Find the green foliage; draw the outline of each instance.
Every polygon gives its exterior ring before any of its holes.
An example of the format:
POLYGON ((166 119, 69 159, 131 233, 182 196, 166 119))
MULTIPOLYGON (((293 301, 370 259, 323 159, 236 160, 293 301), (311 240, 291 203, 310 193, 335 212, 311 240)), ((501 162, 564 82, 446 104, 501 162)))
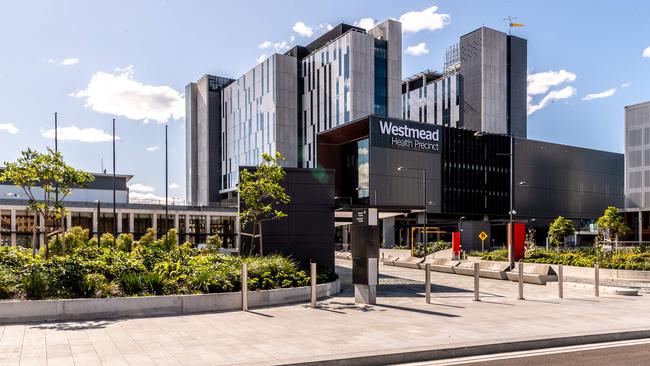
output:
MULTIPOLYGON (((90 174, 76 169, 66 164, 60 152, 56 152, 48 147, 47 152, 43 153, 29 149, 22 151, 16 162, 5 162, 5 168, 0 174, 0 182, 9 182, 21 188, 28 198, 29 202, 27 209, 40 214, 46 220, 57 220, 64 216, 65 209, 62 203, 73 188, 83 187, 95 178, 90 174), (58 201, 55 200, 55 194, 58 190, 58 201), (37 191, 32 189, 37 186, 42 189, 37 191), (37 197, 36 192, 43 192, 37 197)), ((36 250, 36 243, 33 243, 33 254, 36 250)))
MULTIPOLYGON (((439 251, 449 249, 451 248, 451 243, 442 241, 438 241, 434 242, 430 242, 426 246, 421 243, 416 243, 413 248, 413 252, 415 257, 424 257, 439 251)), ((399 249, 410 250, 412 247, 405 245, 397 245, 392 248, 395 249, 399 249)))
POLYGON ((101 237, 99 243, 100 243, 100 247, 105 248, 111 248, 115 247, 114 243, 116 243, 116 241, 114 237, 111 233, 106 232, 101 235, 101 237))
MULTIPOLYGON (((592 267, 597 262, 601 268, 635 270, 650 270, 650 253, 642 248, 636 248, 629 250, 623 250, 616 252, 603 252, 601 248, 579 248, 559 251, 555 250, 537 249, 526 252, 524 262, 532 263, 559 264, 581 267, 592 267)), ((469 254, 478 256, 485 260, 490 260, 507 261, 507 249, 502 249, 495 251, 482 253, 478 252, 469 254)))
POLYGON ((628 235, 631 231, 625 222, 623 215, 617 208, 613 206, 609 206, 605 211, 603 216, 602 216, 596 221, 599 230, 607 230, 610 234, 610 238, 614 237, 613 238, 618 241, 620 236, 628 235))
POLYGON ((133 248, 134 239, 133 234, 127 233, 123 233, 118 236, 117 241, 117 249, 123 252, 131 252, 133 248))
MULTIPOLYGON (((251 225, 252 229, 252 233, 248 255, 252 255, 254 244, 254 240, 258 226, 262 221, 279 219, 286 216, 286 213, 278 209, 276 205, 289 203, 290 199, 281 183, 286 175, 285 171, 277 162, 284 159, 280 153, 276 152, 275 157, 267 153, 262 154, 262 161, 255 170, 251 171, 245 169, 240 172, 240 182, 238 188, 238 192, 241 204, 241 209, 239 214, 241 225, 244 226, 251 225)), ((263 249, 260 245, 259 252, 262 256, 263 249)))
POLYGON ((215 235, 208 236, 207 241, 207 250, 213 252, 218 252, 221 247, 222 247, 223 243, 221 238, 219 235, 215 234, 215 235))
POLYGON ((19 290, 18 284, 16 282, 16 277, 11 274, 8 270, 2 269, 4 270, 0 270, 0 299, 8 299, 13 297, 17 295, 19 290))
POLYGON ((565 237, 575 234, 575 227, 572 221, 561 216, 558 216, 549 227, 548 235, 549 243, 556 246, 560 246, 564 243, 565 237))
MULTIPOLYGON (((164 238, 149 240, 145 238, 145 245, 138 245, 131 251, 126 251, 127 245, 118 243, 118 249, 108 245, 99 246, 96 240, 89 240, 85 243, 79 242, 71 247, 75 249, 65 255, 46 258, 40 256, 32 258, 28 250, 20 247, 0 246, 0 298, 23 298, 36 299, 90 297, 140 296, 154 295, 206 293, 237 291, 241 290, 241 268, 243 261, 247 263, 249 271, 249 290, 258 290, 284 287, 307 286, 310 281, 308 273, 299 269, 295 261, 278 255, 246 258, 195 249, 188 243, 171 246, 165 244, 164 238)), ((331 281, 337 277, 332 271, 319 268, 318 282, 331 281)))

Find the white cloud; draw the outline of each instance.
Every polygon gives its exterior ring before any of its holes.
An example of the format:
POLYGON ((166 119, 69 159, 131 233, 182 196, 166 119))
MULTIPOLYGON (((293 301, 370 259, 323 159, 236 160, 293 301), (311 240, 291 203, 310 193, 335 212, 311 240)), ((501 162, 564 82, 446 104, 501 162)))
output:
POLYGON ((531 74, 527 75, 527 91, 528 95, 536 95, 546 93, 551 87, 559 85, 566 82, 573 82, 576 78, 576 74, 563 69, 559 71, 550 71, 531 74))
POLYGON ((440 29, 449 24, 451 18, 449 14, 437 13, 438 7, 436 6, 432 6, 421 11, 410 11, 400 16, 399 20, 402 24, 402 31, 406 33, 414 33, 423 30, 435 30, 440 29))
POLYGON ((314 34, 313 29, 302 22, 298 22, 292 27, 293 31, 304 37, 310 37, 314 34))
POLYGON ((622 88, 626 88, 631 86, 631 82, 626 82, 622 84, 621 85, 622 88))
POLYGON ((173 182, 167 186, 171 189, 175 189, 179 188, 179 185, 174 182, 173 182))
MULTIPOLYGON (((70 126, 58 128, 58 140, 65 141, 91 142, 105 142, 112 141, 112 135, 102 130, 93 128, 79 128, 73 125, 70 126)), ((42 132, 42 136, 49 139, 55 139, 55 133, 54 129, 49 129, 49 130, 42 132)), ((120 139, 117 135, 115 139, 120 139)))
POLYGON ((0 123, 0 131, 5 131, 11 134, 15 134, 19 132, 19 129, 12 123, 0 123))
MULTIPOLYGON (((165 200, 165 197, 156 195, 150 192, 146 193, 138 192, 129 192, 129 201, 132 203, 139 203, 160 204, 164 204, 165 200)), ((181 197, 168 196, 168 203, 171 205, 182 205, 186 202, 181 197)))
POLYGON ((648 47, 643 51, 642 55, 646 58, 650 58, 650 46, 648 47))
POLYGON ((151 146, 144 149, 148 152, 152 152, 160 149, 159 148, 158 146, 151 146))
POLYGON ((97 72, 91 78, 86 88, 72 95, 77 98, 84 98, 85 106, 97 112, 111 114, 135 120, 142 120, 146 123, 150 120, 154 120, 160 123, 164 123, 170 119, 180 119, 184 114, 184 108, 183 95, 175 90, 168 86, 156 86, 144 84, 134 79, 133 65, 123 69, 116 69, 116 73, 97 72))
POLYGON ((273 44, 273 42, 269 41, 265 41, 258 45, 258 47, 261 49, 265 49, 271 47, 273 44))
POLYGON ((154 188, 150 186, 138 183, 133 183, 135 184, 128 185, 128 187, 131 192, 135 192, 148 193, 154 192, 154 188))
POLYGON ((276 43, 273 45, 277 53, 277 51, 285 50, 290 48, 287 42, 285 41, 280 42, 276 43))
POLYGON ((376 22, 373 18, 367 17, 368 18, 363 18, 361 19, 357 22, 355 22, 355 25, 361 28, 368 30, 376 26, 376 22))
POLYGON ((53 59, 49 59, 48 62, 51 63, 55 63, 64 66, 70 66, 75 65, 79 63, 79 59, 77 58, 67 58, 60 61, 55 60, 53 59))
POLYGON ((265 54, 261 54, 256 60, 256 61, 258 64, 264 61, 267 57, 267 55, 265 54))
POLYGON ((600 93, 597 93, 589 94, 582 98, 582 99, 586 101, 590 101, 595 99, 599 99, 606 98, 612 96, 616 92, 616 88, 613 88, 600 93))
POLYGON ((557 100, 567 99, 571 97, 576 93, 576 89, 571 86, 567 86, 562 89, 550 91, 538 104, 531 104, 530 102, 533 98, 528 98, 529 102, 528 107, 528 116, 543 108, 549 104, 557 100))
POLYGON ((418 56, 430 53, 425 42, 422 42, 414 46, 408 46, 406 52, 411 55, 418 56))

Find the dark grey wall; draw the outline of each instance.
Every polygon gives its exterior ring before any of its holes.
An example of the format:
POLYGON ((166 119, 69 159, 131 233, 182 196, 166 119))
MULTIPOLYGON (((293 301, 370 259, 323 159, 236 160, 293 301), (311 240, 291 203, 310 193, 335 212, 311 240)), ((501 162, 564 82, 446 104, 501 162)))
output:
POLYGON ((476 131, 482 131, 481 117, 482 77, 481 57, 482 43, 480 28, 461 37, 460 42, 460 56, 461 60, 460 73, 462 76, 462 82, 463 102, 461 107, 462 113, 461 120, 462 118, 464 128, 476 131))
POLYGON ((334 237, 335 233, 333 203, 334 199, 334 171, 318 169, 304 169, 285 168, 287 175, 282 183, 291 199, 290 204, 278 207, 289 216, 278 220, 263 222, 263 238, 264 254, 279 253, 292 257, 304 266, 308 266, 311 260, 315 259, 319 264, 334 269, 334 237))
POLYGON ((527 137, 527 40, 513 36, 508 36, 509 56, 509 94, 510 99, 509 104, 509 114, 512 127, 512 131, 515 136, 522 137, 527 137))
POLYGON ((462 221, 461 245, 463 250, 466 251, 481 251, 481 240, 479 239, 479 235, 483 230, 488 236, 484 243, 485 249, 489 251, 491 239, 491 223, 488 221, 462 221))
POLYGON ((424 200, 423 191, 424 191, 423 176, 421 169, 426 169, 427 187, 426 201, 436 203, 428 206, 428 212, 437 213, 441 212, 441 154, 393 149, 371 146, 370 151, 370 199, 374 202, 374 192, 376 192, 377 205, 381 206, 386 205, 403 206, 415 208, 423 207, 424 200), (398 166, 408 167, 412 169, 397 171, 398 166))
POLYGON ((593 219, 599 217, 608 205, 623 207, 623 168, 624 158, 622 154, 516 138, 515 155, 515 209, 518 217, 555 217, 559 215, 576 219, 593 219), (522 181, 527 183, 526 187, 518 184, 522 181))

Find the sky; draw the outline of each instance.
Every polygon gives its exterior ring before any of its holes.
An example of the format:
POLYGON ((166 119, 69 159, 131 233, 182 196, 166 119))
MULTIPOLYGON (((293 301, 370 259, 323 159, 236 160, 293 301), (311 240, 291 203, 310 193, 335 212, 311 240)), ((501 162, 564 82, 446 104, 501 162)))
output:
POLYGON ((164 196, 164 125, 169 127, 169 195, 184 198, 185 169, 184 86, 206 73, 236 78, 252 68, 259 59, 297 44, 305 45, 332 26, 343 22, 366 27, 390 17, 403 21, 403 78, 427 69, 441 70, 445 49, 458 41, 460 36, 484 25, 507 32, 509 15, 526 26, 513 29, 513 34, 528 40, 528 138, 618 152, 623 152, 624 106, 650 100, 650 1, 469 1, 459 0, 437 1, 242 1, 44 1, 0 1, 0 162, 15 160, 26 147, 43 151, 53 144, 54 111, 59 115, 59 147, 69 164, 91 172, 112 171, 111 120, 116 118, 117 174, 132 174, 131 199, 146 199, 164 196))

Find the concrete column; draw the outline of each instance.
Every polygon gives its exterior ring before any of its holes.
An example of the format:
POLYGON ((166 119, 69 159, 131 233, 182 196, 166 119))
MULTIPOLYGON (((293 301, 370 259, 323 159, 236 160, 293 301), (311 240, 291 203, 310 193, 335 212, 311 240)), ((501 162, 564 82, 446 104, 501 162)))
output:
POLYGON ((643 241, 643 211, 639 210, 639 243, 643 241))
POLYGON ((174 228, 176 232, 176 241, 180 243, 179 224, 179 214, 175 213, 177 214, 174 214, 174 228))
POLYGON ((385 248, 391 248, 395 246, 395 217, 389 217, 391 218, 386 218, 382 220, 383 228, 382 227, 383 235, 383 243, 385 248))
POLYGON ((17 242, 16 231, 16 211, 15 209, 11 209, 11 214, 10 212, 11 217, 10 222, 11 222, 10 226, 11 234, 11 244, 12 246, 16 246, 17 242))
POLYGON ((122 212, 117 212, 117 217, 116 222, 117 222, 116 226, 117 228, 117 232, 118 234, 122 233, 122 212))
POLYGON ((92 214, 92 226, 93 236, 96 236, 96 234, 98 231, 98 221, 99 219, 96 211, 93 211, 92 214))
POLYGON ((39 223, 38 227, 40 232, 39 235, 40 242, 40 246, 43 247, 45 246, 45 232, 44 234, 45 228, 45 221, 43 216, 42 215, 38 215, 39 223))
POLYGON ((134 233, 134 214, 132 213, 127 213, 129 216, 129 231, 130 233, 134 233))
POLYGON ((72 217, 71 212, 68 212, 66 218, 66 224, 68 231, 72 226, 72 217))
POLYGON ((155 213, 153 213, 152 216, 152 229, 154 230, 155 236, 156 238, 157 236, 157 221, 158 215, 155 213))
POLYGON ((189 214, 185 214, 185 233, 186 233, 185 237, 185 241, 189 241, 189 233, 190 225, 189 220, 190 222, 190 216, 189 214))
POLYGON ((210 227, 211 221, 211 217, 210 215, 206 215, 206 228, 205 232, 209 235, 211 234, 210 227))

